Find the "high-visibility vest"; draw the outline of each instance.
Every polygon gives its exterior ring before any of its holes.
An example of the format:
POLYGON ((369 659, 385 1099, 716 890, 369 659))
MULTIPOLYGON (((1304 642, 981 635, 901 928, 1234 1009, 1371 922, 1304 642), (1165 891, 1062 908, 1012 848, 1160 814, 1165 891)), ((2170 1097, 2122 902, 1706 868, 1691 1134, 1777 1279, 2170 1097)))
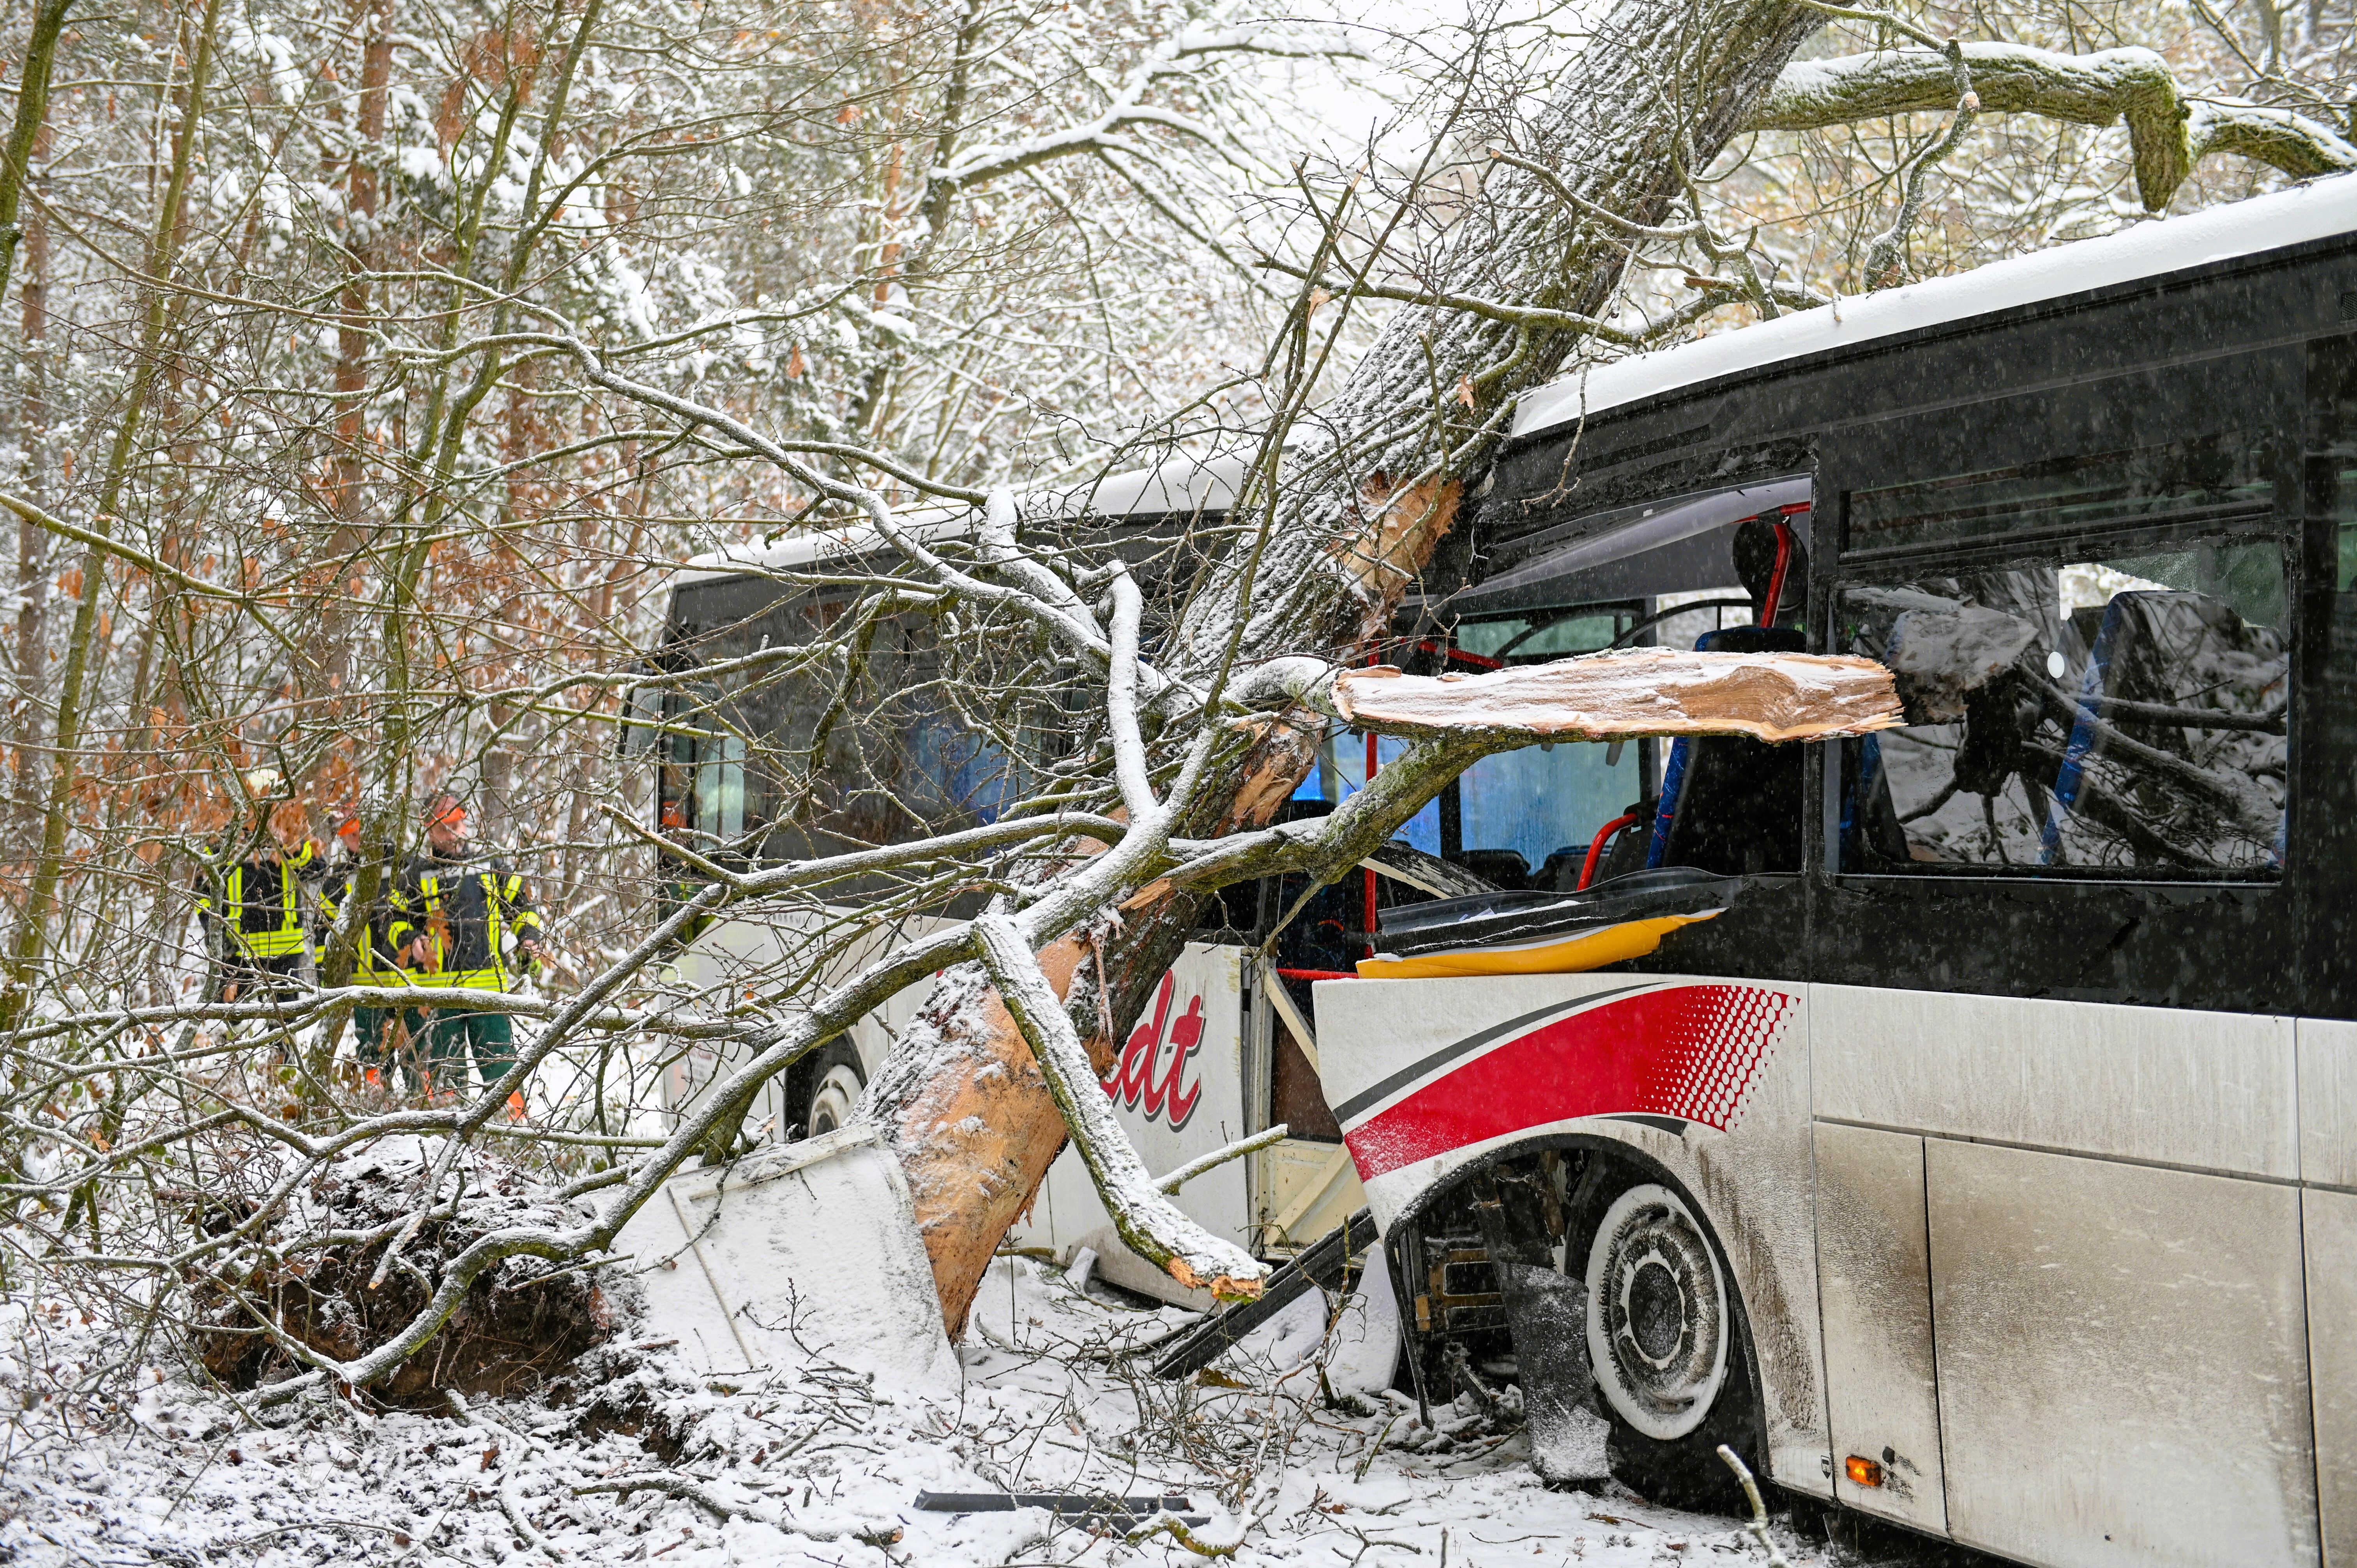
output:
POLYGON ((524 899, 523 878, 498 861, 448 862, 427 860, 414 865, 408 885, 395 899, 397 912, 388 929, 396 952, 405 949, 414 935, 425 934, 429 949, 426 968, 407 972, 407 978, 419 985, 508 990, 516 977, 507 966, 503 950, 507 937, 537 933, 543 922, 524 899))
MULTIPOLYGON (((354 984, 377 984, 398 983, 404 973, 382 942, 383 924, 381 915, 365 922, 359 937, 351 979, 354 984)), ((328 950, 328 931, 339 917, 344 900, 349 895, 357 873, 348 868, 341 875, 333 876, 322 886, 318 897, 322 924, 318 950, 323 964, 328 950)))
POLYGON ((307 842, 296 854, 278 854, 271 860, 233 863, 221 877, 222 898, 221 908, 215 908, 210 888, 199 892, 199 913, 223 926, 223 952, 251 959, 274 959, 302 955, 307 951, 307 931, 302 916, 299 873, 312 865, 317 846, 307 842), (249 885, 266 879, 275 881, 274 894, 254 887, 262 901, 248 902, 249 885))

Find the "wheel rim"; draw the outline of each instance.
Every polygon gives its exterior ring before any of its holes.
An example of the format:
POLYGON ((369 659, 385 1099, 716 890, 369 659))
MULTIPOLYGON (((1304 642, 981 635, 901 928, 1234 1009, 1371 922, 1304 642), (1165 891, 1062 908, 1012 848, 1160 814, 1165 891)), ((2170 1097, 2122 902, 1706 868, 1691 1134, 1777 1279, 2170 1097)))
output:
POLYGON ((1711 1246, 1684 1204, 1666 1187, 1648 1184, 1627 1189, 1608 1208, 1589 1251, 1587 1272, 1589 1351, 1597 1380, 1617 1413, 1639 1433, 1663 1441, 1682 1437, 1702 1424, 1726 1380, 1729 1332, 1726 1289, 1711 1246))
POLYGON ((846 1065, 838 1064, 827 1072, 814 1090, 807 1126, 807 1136, 816 1136, 834 1130, 848 1122, 863 1087, 856 1072, 846 1065))

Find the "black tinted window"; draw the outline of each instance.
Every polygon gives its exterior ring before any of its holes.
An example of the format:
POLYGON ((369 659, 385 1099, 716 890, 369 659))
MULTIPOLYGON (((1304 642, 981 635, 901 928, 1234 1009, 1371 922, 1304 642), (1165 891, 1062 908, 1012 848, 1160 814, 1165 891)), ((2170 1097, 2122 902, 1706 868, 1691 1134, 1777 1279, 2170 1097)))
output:
POLYGON ((2284 859, 2288 668, 2283 551, 2272 534, 2199 532, 2181 523, 2175 537, 2133 536, 2035 547, 1955 571, 1929 557, 1910 571, 1844 583, 1837 603, 1840 645, 1893 668, 1910 724, 1857 742, 1845 793, 1841 858, 1844 870, 2002 871, 2149 877, 2274 877, 2284 859))

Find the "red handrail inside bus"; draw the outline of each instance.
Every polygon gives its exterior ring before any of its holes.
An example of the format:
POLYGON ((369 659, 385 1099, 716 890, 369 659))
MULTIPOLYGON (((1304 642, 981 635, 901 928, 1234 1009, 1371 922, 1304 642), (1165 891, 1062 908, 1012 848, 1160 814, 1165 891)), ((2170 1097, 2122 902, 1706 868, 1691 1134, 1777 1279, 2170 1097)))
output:
POLYGON ((1639 813, 1631 812, 1612 820, 1601 828, 1591 842, 1576 890, 1586 890, 1592 882, 1598 866, 1600 856, 1607 843, 1614 833, 1639 821, 1639 813))
POLYGON ((1791 563, 1793 540, 1790 524, 1784 520, 1813 510, 1811 502, 1788 503, 1779 510, 1778 519, 1773 525, 1777 539, 1777 553, 1760 621, 1760 626, 1772 628, 1777 622, 1791 563))
POLYGON ((1790 525, 1780 519, 1773 525, 1777 542, 1776 557, 1760 613, 1760 625, 1771 628, 1777 622, 1781 596, 1791 562, 1792 540, 1790 525))
POLYGON ((1435 639, 1426 639, 1416 642, 1415 647, 1417 651, 1429 654, 1437 653, 1448 659, 1486 670, 1502 669, 1506 666, 1503 660, 1476 653, 1442 644, 1435 639))

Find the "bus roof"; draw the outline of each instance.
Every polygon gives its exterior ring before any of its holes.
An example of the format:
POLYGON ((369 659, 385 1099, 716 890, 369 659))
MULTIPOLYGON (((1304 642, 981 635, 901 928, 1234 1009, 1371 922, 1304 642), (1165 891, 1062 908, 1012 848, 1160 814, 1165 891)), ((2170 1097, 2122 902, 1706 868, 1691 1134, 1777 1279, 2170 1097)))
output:
MULTIPOLYGON (((1115 475, 1069 491, 1039 491, 1025 499, 1027 514, 1101 517, 1160 516, 1223 510, 1234 499, 1247 459, 1239 454, 1203 458, 1178 454, 1153 467, 1115 475)), ((823 562, 855 557, 878 550, 883 541, 872 525, 847 523, 804 531, 773 543, 737 546, 694 557, 672 579, 676 586, 771 571, 802 571, 823 562)), ((962 540, 971 533, 971 511, 964 507, 930 506, 903 514, 909 532, 927 543, 962 540)))
POLYGON ((2345 175, 2175 218, 2137 223, 2114 234, 2060 245, 1957 274, 1857 296, 1663 349, 1591 366, 1534 391, 1520 404, 1512 433, 1524 436, 1656 396, 1783 361, 1857 346, 1903 333, 2188 270, 2357 231, 2357 175, 2345 175))

